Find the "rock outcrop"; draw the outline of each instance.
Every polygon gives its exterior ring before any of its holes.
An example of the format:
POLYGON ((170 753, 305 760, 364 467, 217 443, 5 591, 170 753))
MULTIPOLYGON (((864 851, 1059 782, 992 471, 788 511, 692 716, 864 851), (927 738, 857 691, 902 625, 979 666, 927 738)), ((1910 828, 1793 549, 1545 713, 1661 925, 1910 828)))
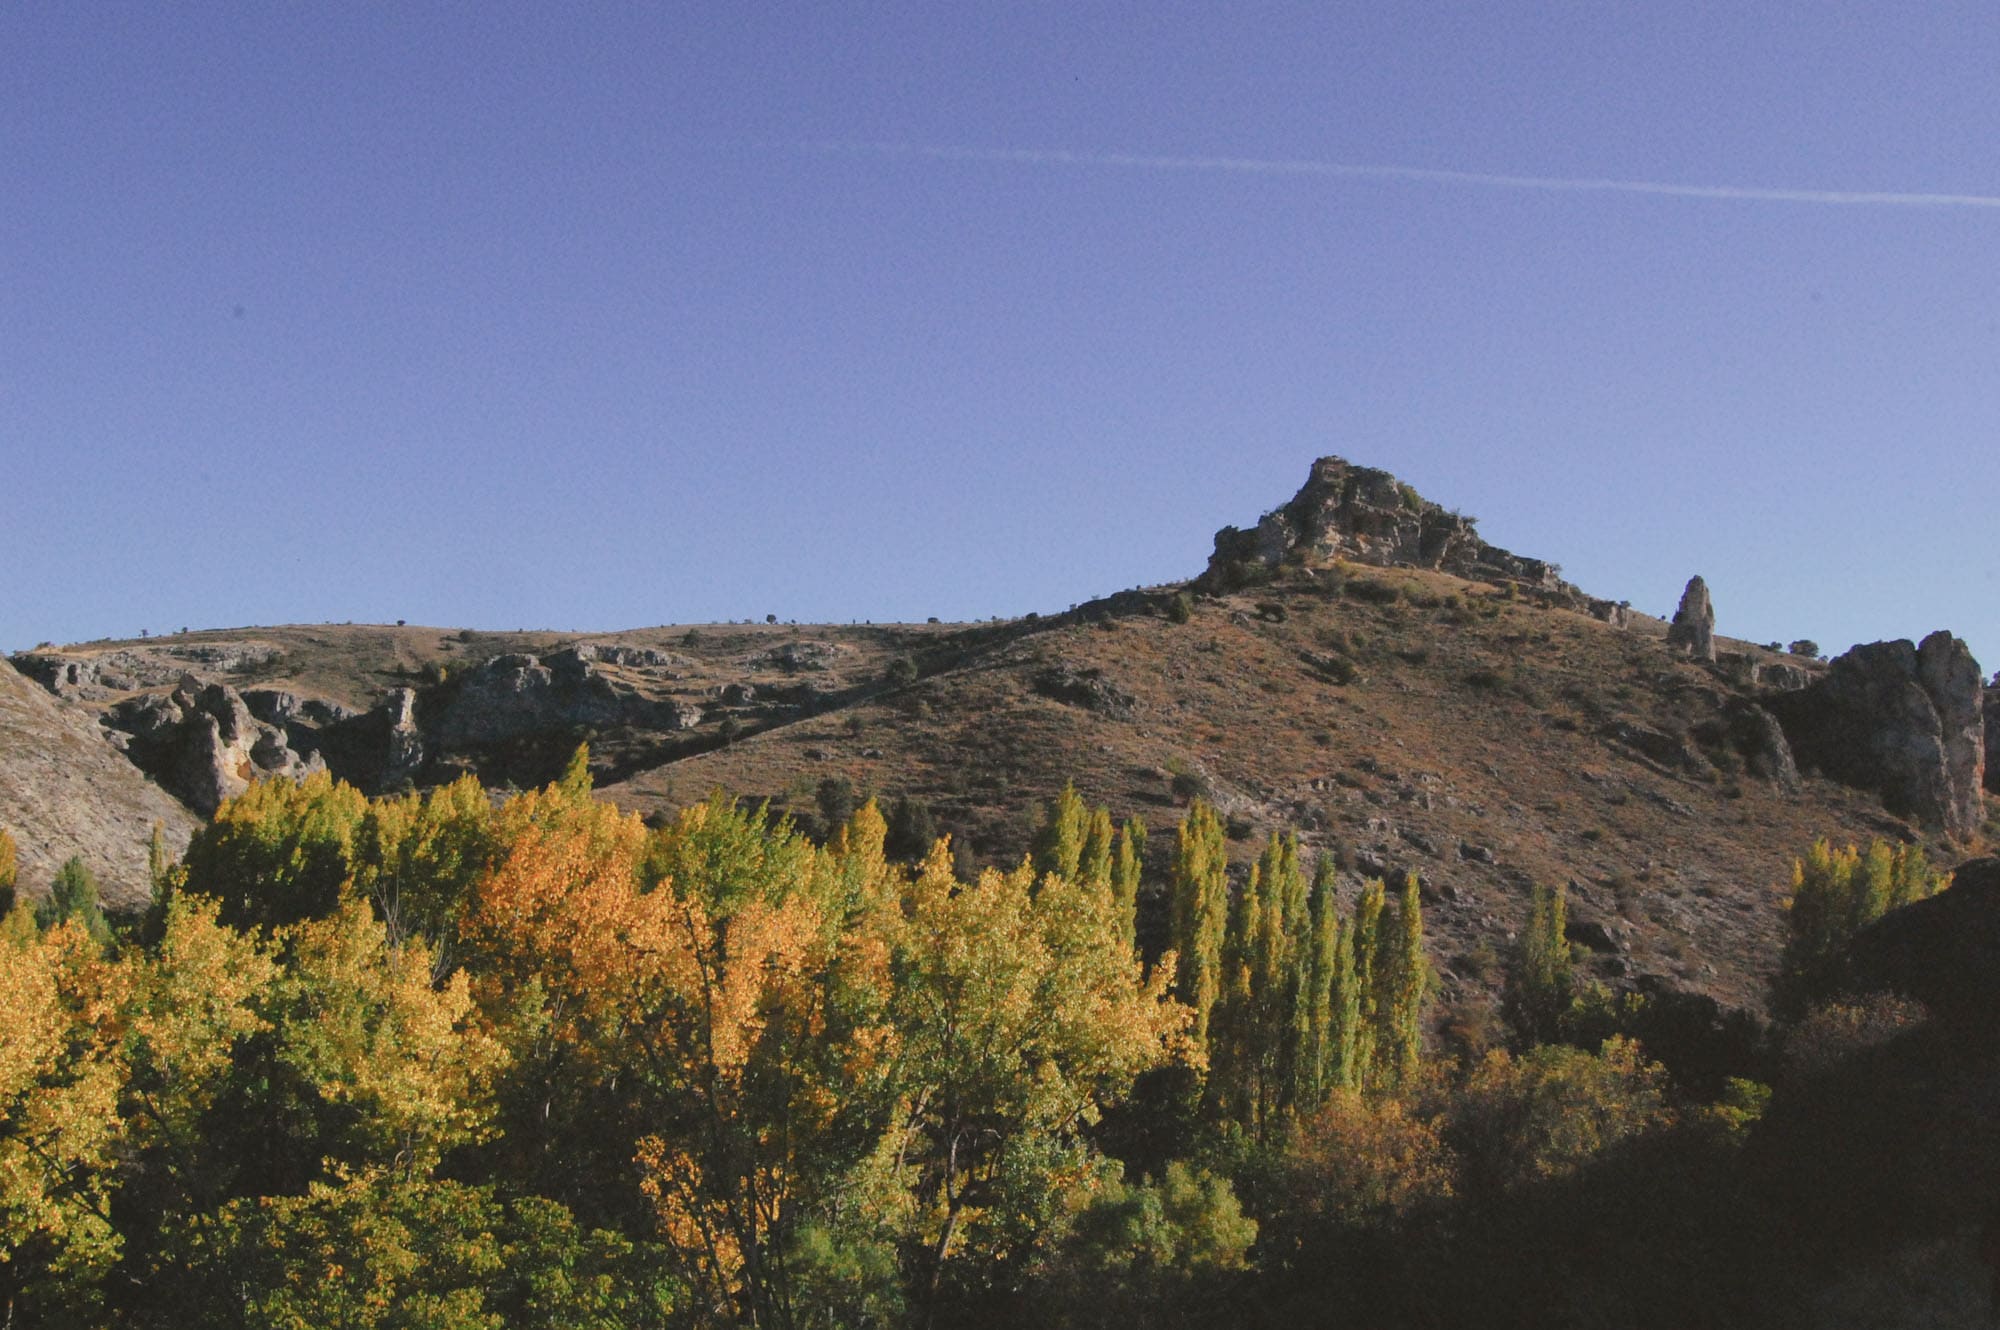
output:
MULTIPOLYGON (((518 653, 496 657, 462 677, 430 729, 439 747, 454 751, 571 729, 625 725, 681 730, 700 724, 702 711, 680 700, 651 700, 603 673, 597 666, 605 648, 561 649, 544 657, 518 653)), ((736 685, 746 703, 755 691, 748 685, 736 685)), ((657 660, 672 660, 660 652, 657 660)))
POLYGON ((1760 706, 1746 702, 1733 707, 1729 717, 1731 737, 1751 774, 1769 780, 1787 792, 1797 792, 1802 786, 1794 755, 1781 725, 1769 711, 1760 706))
POLYGON ((283 654, 271 644, 251 642, 223 644, 185 644, 95 652, 55 651, 25 653, 11 658, 16 669, 60 697, 104 702, 136 690, 174 686, 183 675, 191 671, 205 675, 234 673, 270 664, 283 654))
POLYGON ((107 743, 93 711, 58 698, 0 662, 0 819, 19 846, 21 889, 31 895, 42 895, 62 859, 79 855, 99 879, 107 905, 124 910, 143 906, 150 893, 146 854, 154 825, 160 826, 169 853, 179 856, 197 823, 187 810, 107 743))
POLYGON ((1590 599, 1561 579, 1556 565, 1517 555, 1486 543, 1477 535, 1473 519, 1431 503, 1387 471, 1356 466, 1338 457, 1324 457, 1314 462, 1307 482, 1287 505, 1267 514, 1249 531, 1227 526, 1216 534, 1214 551, 1197 587, 1217 593, 1250 584, 1289 563, 1324 563, 1339 559, 1366 565, 1425 568, 1476 580, 1515 584, 1585 609, 1590 599))
POLYGON ((1714 638, 1715 616, 1709 592, 1703 577, 1696 575, 1689 580, 1667 632, 1668 647, 1685 652, 1691 658, 1713 662, 1717 659, 1714 638))
POLYGON ((129 758, 196 813, 210 816, 223 801, 242 793, 254 779, 269 776, 299 778, 324 766, 316 753, 303 756, 293 749, 285 729, 255 717, 243 697, 226 684, 204 684, 190 674, 170 693, 141 695, 113 706, 106 720, 122 737, 129 758))
POLYGON ((1858 646, 1833 661, 1825 676, 1803 690, 1766 697, 1765 705, 1778 718, 1798 762, 1845 784, 1878 792, 1890 811, 1915 818, 1963 841, 1976 833, 1983 822, 1986 734, 1980 671, 1963 641, 1939 630, 1917 646, 1905 639, 1858 646))

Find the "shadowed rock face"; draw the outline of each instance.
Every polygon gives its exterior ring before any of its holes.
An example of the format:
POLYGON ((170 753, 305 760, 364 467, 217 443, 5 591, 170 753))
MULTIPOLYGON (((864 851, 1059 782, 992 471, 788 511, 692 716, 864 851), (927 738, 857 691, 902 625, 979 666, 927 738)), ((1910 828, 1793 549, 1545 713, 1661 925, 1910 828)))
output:
POLYGON ((1984 689, 1984 739, 1987 758, 1985 770, 1985 790, 2000 794, 2000 760, 1996 760, 1993 755, 2000 752, 2000 683, 1984 689))
POLYGON ((223 801, 245 792, 252 780, 268 776, 300 777, 323 766, 315 753, 303 756, 292 749, 286 729, 255 717, 243 697, 225 684, 204 684, 188 675, 172 693, 143 695, 118 704, 108 712, 108 720, 124 737, 124 745, 133 762, 198 813, 210 816, 223 801))
POLYGON ((1927 637, 1919 647, 1906 640, 1859 645, 1834 661, 1824 678, 1805 689, 1767 699, 1800 763, 1846 784, 1878 792, 1892 811, 1917 818, 1962 840, 1971 837, 1983 823, 1986 734, 1980 671, 1964 642, 1941 630, 1927 637))
POLYGON ((179 855, 197 822, 189 812, 106 742, 93 712, 54 697, 6 665, 0 663, 0 817, 19 846, 22 889, 32 895, 42 895, 62 859, 77 854, 99 879, 107 905, 127 910, 148 900, 147 849, 154 824, 160 825, 169 853, 179 855))
POLYGON ((1288 504, 1266 515, 1249 531, 1228 526, 1216 534, 1214 553, 1198 585, 1204 590, 1223 591, 1242 585, 1290 561, 1329 562, 1337 558, 1360 564, 1422 568, 1479 580, 1518 583, 1587 607, 1588 597, 1561 580, 1554 565, 1491 546, 1477 536, 1472 519, 1425 500, 1387 471, 1355 466, 1336 456, 1315 461, 1306 483, 1288 504))
POLYGON ((2000 858, 1987 857, 1960 864, 1947 891, 1891 912, 1853 938, 1848 951, 1849 982, 1858 989, 1895 991, 1917 999, 1940 1016, 1975 1019, 1990 1027, 1994 1011, 2000 1008, 2000 858))

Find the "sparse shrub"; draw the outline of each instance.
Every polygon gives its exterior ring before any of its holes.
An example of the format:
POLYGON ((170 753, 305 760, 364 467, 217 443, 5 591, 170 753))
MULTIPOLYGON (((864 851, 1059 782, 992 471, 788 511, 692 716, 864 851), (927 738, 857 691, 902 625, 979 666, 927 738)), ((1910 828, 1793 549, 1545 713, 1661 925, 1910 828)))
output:
POLYGON ((1168 759, 1166 766, 1170 779, 1170 788, 1174 796, 1184 801, 1207 797, 1210 792, 1209 784, 1205 777, 1193 770, 1179 756, 1168 759))
POLYGON ((1395 654, 1407 663, 1413 665, 1421 665, 1427 662, 1431 654, 1427 647, 1418 646, 1398 650, 1395 654))
POLYGON ((1816 642, 1810 639, 1800 639, 1791 642, 1787 649, 1791 654, 1817 658, 1820 654, 1820 647, 1816 642))
POLYGON ((728 715, 723 718, 718 727, 718 734, 724 745, 732 744, 743 733, 743 725, 739 718, 733 715, 728 715))
POLYGON ((886 676, 889 686, 898 688, 906 687, 916 682, 918 677, 918 669, 914 661, 907 657, 897 657, 889 665, 886 676))
POLYGON ((1488 691, 1497 690, 1505 685, 1506 677, 1496 669, 1482 665, 1465 675, 1465 683, 1472 688, 1488 691))
POLYGON ((1192 615, 1192 601, 1187 592, 1183 591, 1175 593, 1168 603, 1166 616, 1171 623, 1182 624, 1188 623, 1192 615))
POLYGON ((1384 605, 1395 604, 1402 596, 1401 590, 1393 584, 1378 580, 1357 578, 1347 582, 1346 593, 1350 596, 1369 604, 1384 605))
POLYGON ((1267 622, 1280 623, 1287 621, 1288 615, 1284 606, 1275 602, 1266 601, 1256 603, 1257 617, 1267 622))
POLYGON ((682 635, 680 642, 681 646, 685 648, 694 648, 699 646, 701 639, 697 630, 691 628, 682 635))
POLYGON ((1813 1076, 1862 1051, 1888 1042, 1927 1020, 1929 1014, 1922 1004, 1899 995, 1882 993, 1851 1000, 1830 1002, 1812 1008, 1792 1027, 1785 1039, 1781 1058, 1785 1071, 1795 1076, 1813 1076))
POLYGON ((1248 819, 1240 816, 1231 816, 1225 822, 1225 832, 1229 839, 1239 841, 1248 839, 1254 831, 1254 826, 1248 819))

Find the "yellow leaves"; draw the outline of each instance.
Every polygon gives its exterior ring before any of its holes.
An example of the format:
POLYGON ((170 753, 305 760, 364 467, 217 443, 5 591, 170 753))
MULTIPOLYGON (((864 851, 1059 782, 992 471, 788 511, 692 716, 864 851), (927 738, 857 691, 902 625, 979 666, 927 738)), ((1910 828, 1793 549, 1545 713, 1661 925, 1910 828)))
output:
POLYGON ((259 1010, 279 971, 275 962, 250 938, 218 923, 215 901, 176 896, 169 907, 157 955, 135 962, 137 999, 128 1034, 135 1054, 147 1073, 157 1110, 189 1118, 211 1101, 214 1085, 229 1069, 238 1041, 269 1027, 259 1010))
POLYGON ((120 1010, 129 982, 78 924, 64 923, 23 945, 7 945, 0 957, 0 1261, 36 1234, 52 1244, 51 1264, 58 1269, 83 1270, 100 1266, 114 1257, 119 1243, 108 1217, 111 1171, 123 1129, 117 1107, 126 1072, 119 1045, 120 1010))
POLYGON ((467 975, 459 970, 440 986, 432 985, 432 955, 414 939, 394 948, 365 904, 350 901, 329 918, 300 925, 287 937, 293 961, 286 979, 285 1056, 330 1102, 352 1102, 364 1109, 363 1137, 375 1147, 410 1163, 432 1160, 449 1145, 481 1138, 488 1129, 492 1081, 505 1059, 501 1046, 478 1020, 467 975))

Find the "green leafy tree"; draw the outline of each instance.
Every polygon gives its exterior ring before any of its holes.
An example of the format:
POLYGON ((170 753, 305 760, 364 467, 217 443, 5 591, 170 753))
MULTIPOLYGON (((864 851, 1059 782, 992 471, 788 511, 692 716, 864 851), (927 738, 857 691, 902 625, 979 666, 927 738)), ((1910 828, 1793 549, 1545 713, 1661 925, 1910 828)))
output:
POLYGON ((1786 941, 1775 986, 1778 1013, 1794 1020, 1815 1001, 1830 995, 1839 983, 1840 965, 1848 939, 1892 908, 1927 898, 1943 888, 1949 877, 1933 869, 1921 847, 1913 844, 1894 846, 1877 839, 1865 854, 1853 846, 1835 850, 1824 838, 1793 864, 1792 891, 1786 905, 1786 941))
POLYGON ((1111 878, 1112 897, 1128 949, 1136 945, 1136 916, 1139 891, 1142 877, 1147 829, 1142 820, 1133 817, 1119 827, 1113 859, 1111 878))
POLYGON ((936 820, 928 802, 902 795, 891 806, 887 819, 885 852, 890 859, 905 863, 918 863, 928 856, 939 835, 936 820))
POLYGON ((1178 828, 1170 878, 1173 947, 1177 954, 1176 995, 1193 1010, 1193 1041, 1204 1054, 1208 1051, 1212 1013, 1223 990, 1223 948, 1229 913, 1226 839, 1214 810, 1205 800, 1196 799, 1178 828))
POLYGON ((1408 873, 1396 910, 1384 916, 1383 940, 1377 948, 1378 1073, 1396 1086, 1413 1080, 1421 1060, 1425 1006, 1433 983, 1425 948, 1419 884, 1416 873, 1408 873))
POLYGON ((1518 936, 1516 952, 1503 996, 1503 1011, 1523 1044, 1541 1043, 1554 1039, 1576 993, 1571 948, 1567 936, 1566 891, 1561 885, 1552 890, 1537 885, 1531 890, 1529 922, 1518 936))
POLYGON ((321 772, 300 781, 272 780, 254 783, 244 794, 225 802, 192 839, 183 860, 187 890, 220 900, 223 922, 239 927, 271 927, 332 914, 353 871, 355 843, 368 809, 368 800, 357 790, 321 772))
POLYGON ((99 945, 110 942, 111 932, 102 910, 99 885, 94 875, 80 857, 73 856, 60 865, 52 881, 49 896, 36 908, 36 922, 43 930, 72 921, 99 945))
POLYGON ((1085 822, 1083 843, 1077 866, 1077 877, 1080 882, 1107 893, 1111 890, 1115 850, 1115 835, 1113 821, 1107 808, 1089 809, 1085 822))
POLYGON ((1066 783, 1054 802, 1047 807, 1042 825, 1035 837, 1033 863, 1038 875, 1054 874, 1070 881, 1077 880, 1091 819, 1090 810, 1078 794, 1073 783, 1066 783))

